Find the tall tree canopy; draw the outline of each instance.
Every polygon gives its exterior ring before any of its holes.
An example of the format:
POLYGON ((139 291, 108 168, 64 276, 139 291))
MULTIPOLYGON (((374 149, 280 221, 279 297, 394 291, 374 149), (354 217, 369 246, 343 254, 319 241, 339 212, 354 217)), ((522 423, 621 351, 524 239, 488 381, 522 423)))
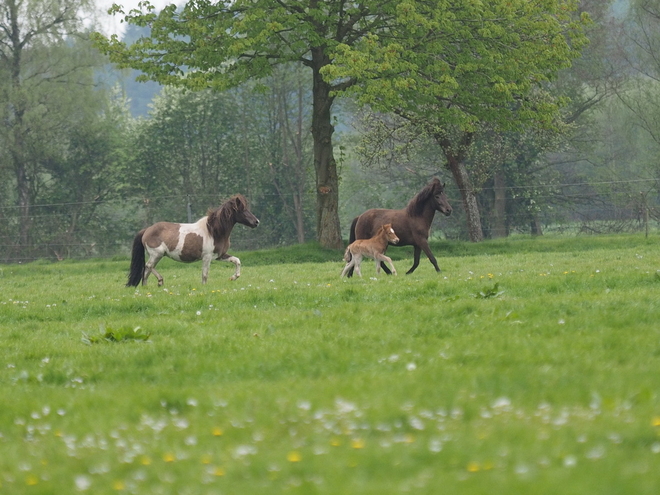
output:
MULTIPOLYGON (((108 39, 100 35, 96 37, 97 45, 122 67, 132 67, 143 71, 145 80, 152 79, 165 84, 179 85, 194 89, 211 88, 221 90, 237 85, 249 79, 270 76, 275 65, 292 62, 301 63, 312 70, 313 100, 312 128, 317 200, 317 237, 324 247, 340 247, 342 243, 338 215, 338 190, 339 182, 332 142, 333 127, 331 109, 335 96, 354 83, 353 78, 331 81, 322 78, 321 69, 332 63, 337 46, 355 44, 368 34, 390 29, 397 14, 398 0, 383 1, 369 0, 359 3, 331 0, 225 0, 217 2, 206 0, 189 0, 179 12, 173 4, 156 14, 153 7, 147 4, 144 11, 133 10, 124 16, 128 23, 151 27, 151 36, 139 39, 129 47, 115 36, 108 39)), ((123 13, 120 7, 114 7, 114 13, 123 13)))
POLYGON ((27 249, 30 243, 31 209, 43 183, 48 163, 61 156, 72 127, 79 121, 71 113, 81 114, 82 99, 95 99, 89 91, 94 83, 92 69, 103 64, 97 51, 93 50, 82 34, 81 12, 90 8, 90 0, 61 0, 54 2, 43 0, 3 0, 0 4, 0 123, 0 174, 3 180, 12 184, 12 195, 19 212, 19 229, 15 245, 17 253, 27 249))
POLYGON ((350 78, 359 82, 351 88, 363 103, 382 111, 393 111, 421 128, 436 140, 447 158, 447 164, 461 192, 467 217, 470 237, 474 241, 482 240, 482 235, 475 191, 463 162, 481 124, 505 130, 520 130, 528 126, 549 128, 558 120, 561 101, 542 89, 546 83, 554 78, 559 70, 570 65, 586 42, 584 27, 589 21, 588 14, 574 15, 579 3, 575 0, 550 0, 539 2, 524 0, 492 0, 488 2, 460 0, 450 0, 442 2, 399 2, 397 30, 370 34, 352 45, 338 45, 333 65, 322 70, 329 79, 350 78))
MULTIPOLYGON (((434 128, 439 140, 446 144, 449 125, 470 133, 480 120, 511 122, 511 107, 518 111, 518 119, 546 121, 556 106, 543 100, 529 98, 530 89, 547 80, 559 68, 568 64, 583 42, 578 22, 572 22, 571 13, 575 8, 574 0, 545 0, 541 2, 518 0, 467 1, 367 0, 359 2, 308 0, 189 0, 180 11, 172 4, 157 14, 147 2, 144 11, 133 10, 124 16, 128 23, 151 27, 151 35, 128 46, 116 37, 97 36, 97 45, 121 66, 140 69, 146 79, 198 89, 210 87, 221 90, 254 78, 269 76, 274 65, 297 60, 313 71, 313 109, 312 128, 317 196, 317 234, 322 245, 337 247, 341 245, 338 215, 338 179, 332 144, 331 107, 336 96, 362 80, 369 83, 359 86, 365 102, 415 116, 434 128)), ((465 177, 452 170, 458 182, 465 177)), ((113 12, 123 14, 121 7, 115 6, 113 12)), ((471 139, 462 137, 460 143, 471 139)))

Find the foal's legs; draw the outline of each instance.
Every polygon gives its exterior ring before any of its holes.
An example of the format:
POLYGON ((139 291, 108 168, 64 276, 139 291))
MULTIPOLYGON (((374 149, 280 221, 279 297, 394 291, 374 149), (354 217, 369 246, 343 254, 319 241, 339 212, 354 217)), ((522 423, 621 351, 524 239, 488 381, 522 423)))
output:
MULTIPOLYGON (((347 262, 341 273, 340 278, 346 276, 347 273, 353 268, 354 258, 353 256, 350 261, 347 262)), ((349 276, 350 278, 350 273, 349 276)))
POLYGON ((356 255, 351 253, 351 260, 347 262, 342 272, 340 277, 344 277, 348 272, 349 279, 352 274, 356 261, 356 255))
POLYGON ((231 281, 235 280, 240 277, 240 272, 241 264, 240 259, 234 256, 233 256, 226 253, 220 257, 220 260, 230 262, 234 264, 235 266, 235 272, 230 278, 231 281))
POLYGON ((352 255, 351 260, 347 263, 342 272, 341 277, 344 277, 348 273, 350 278, 352 270, 356 273, 361 277, 362 277, 361 273, 360 268, 361 261, 363 256, 360 254, 355 253, 351 253, 352 255))
POLYGON ((348 261, 350 262, 347 262, 341 273, 340 278, 343 278, 348 272, 352 265, 352 261, 348 261))
POLYGON ((355 273, 357 273, 359 277, 362 277, 361 270, 361 263, 363 255, 361 254, 354 254, 353 257, 353 262, 355 269, 355 273))
POLYGON ((394 275, 398 275, 391 259, 391 258, 383 254, 378 254, 376 255, 377 259, 376 261, 377 269, 377 273, 379 272, 378 268, 380 268, 381 264, 385 267, 385 263, 389 263, 391 267, 391 271, 394 275))

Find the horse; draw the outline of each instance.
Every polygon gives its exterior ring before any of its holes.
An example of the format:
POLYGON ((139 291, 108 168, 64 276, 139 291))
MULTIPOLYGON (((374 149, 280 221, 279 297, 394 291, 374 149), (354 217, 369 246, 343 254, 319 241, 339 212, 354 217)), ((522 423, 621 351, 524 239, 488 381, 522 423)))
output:
POLYGON ((363 256, 369 257, 375 260, 376 264, 376 273, 380 274, 381 262, 385 266, 386 261, 390 264, 392 273, 396 275, 396 270, 390 258, 383 253, 387 250, 388 243, 396 244, 400 241, 390 223, 380 227, 376 235, 368 239, 356 240, 347 246, 344 256, 346 264, 340 277, 344 277, 350 269, 354 268, 358 275, 361 277, 360 267, 363 256))
MULTIPOLYGON (((397 210, 391 209, 371 209, 364 212, 353 220, 350 230, 349 242, 353 242, 357 239, 367 239, 373 236, 381 226, 387 223, 391 224, 399 239, 398 247, 410 245, 414 247, 414 259, 412 267, 406 273, 411 274, 419 265, 421 250, 425 253, 437 272, 441 271, 427 241, 436 210, 448 217, 452 212, 452 208, 449 203, 444 190, 445 186, 438 178, 433 178, 420 192, 411 199, 405 208, 397 210)), ((386 273, 390 273, 385 264, 381 264, 386 273)), ((352 276, 352 270, 349 270, 348 276, 352 276)))
POLYGON ((240 194, 236 194, 217 208, 208 210, 207 215, 192 223, 158 222, 138 232, 133 241, 131 263, 127 286, 138 286, 141 280, 144 286, 151 272, 158 278, 158 286, 163 286, 163 277, 154 269, 164 255, 181 262, 191 262, 202 260, 202 284, 206 284, 211 261, 217 259, 233 263, 236 271, 229 280, 236 280, 240 275, 241 264, 239 258, 227 254, 230 244, 230 234, 235 224, 239 223, 254 229, 259 223, 258 218, 249 210, 246 198, 240 194), (145 265, 145 251, 150 256, 145 265))

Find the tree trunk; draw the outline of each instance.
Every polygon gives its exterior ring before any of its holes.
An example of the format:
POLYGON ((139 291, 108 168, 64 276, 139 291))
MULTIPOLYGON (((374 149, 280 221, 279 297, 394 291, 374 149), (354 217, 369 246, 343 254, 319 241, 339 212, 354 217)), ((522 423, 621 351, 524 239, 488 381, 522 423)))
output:
POLYGON ((303 121, 304 91, 302 81, 298 76, 297 101, 297 112, 296 133, 292 138, 296 155, 296 174, 297 182, 294 194, 294 206, 296 222, 296 228, 298 243, 305 243, 304 219, 303 201, 305 182, 305 162, 303 156, 303 121))
POLYGON ((493 188, 494 192, 494 203, 493 218, 492 237, 497 238, 506 237, 508 234, 506 223, 506 192, 505 177, 501 170, 497 170, 493 176, 494 184, 493 188))
POLYGON ((329 84, 324 81, 319 70, 330 62, 325 54, 323 48, 314 48, 312 52, 313 64, 313 108, 312 125, 314 165, 316 174, 317 211, 317 237, 322 247, 341 249, 343 245, 341 235, 338 211, 339 200, 337 167, 333 152, 332 137, 334 130, 331 121, 331 114, 330 110, 334 99, 330 94, 331 88, 329 84))
POLYGON ((448 157, 448 166, 460 191, 466 215, 467 228, 470 241, 475 242, 479 242, 483 241, 483 234, 481 226, 480 214, 476 195, 467 171, 463 162, 452 157, 448 157))
POLYGON ((297 239, 300 244, 305 243, 304 222, 303 209, 301 195, 296 192, 293 197, 294 205, 294 209, 296 224, 297 239))
POLYGON ((28 164, 25 158, 25 132, 23 119, 25 114, 25 98, 21 83, 21 65, 23 44, 20 39, 19 18, 19 4, 15 0, 8 3, 11 29, 9 33, 11 59, 11 80, 13 99, 8 106, 14 111, 8 120, 11 127, 12 141, 10 145, 12 160, 17 182, 18 207, 20 222, 19 230, 18 249, 23 256, 28 252, 29 244, 31 203, 30 198, 30 178, 28 172, 28 164))
POLYGON ((30 225, 30 212, 31 208, 30 193, 30 184, 26 165, 20 155, 22 150, 18 150, 14 158, 14 162, 17 184, 19 220, 19 251, 24 255, 28 253, 29 249, 30 225))
POLYGON ((447 160, 447 167, 451 172, 455 181, 460 191, 465 212, 469 239, 473 242, 479 242, 483 241, 483 234, 480 216, 476 194, 467 170, 464 164, 464 160, 473 138, 473 134, 468 132, 463 133, 458 143, 453 143, 446 133, 442 132, 434 136, 444 153, 447 160))

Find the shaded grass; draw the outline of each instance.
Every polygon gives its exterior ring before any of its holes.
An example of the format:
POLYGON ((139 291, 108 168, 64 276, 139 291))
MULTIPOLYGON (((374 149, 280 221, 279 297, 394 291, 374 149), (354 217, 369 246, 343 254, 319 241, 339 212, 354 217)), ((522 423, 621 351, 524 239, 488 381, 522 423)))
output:
MULTIPOLYGON (((365 266, 363 279, 340 280, 340 251, 314 253, 314 245, 269 252, 241 253, 243 277, 231 284, 232 265, 214 263, 207 286, 199 285, 201 266, 162 261, 165 287, 124 288, 127 260, 2 266, 0 376, 0 489, 15 493, 89 492, 94 493, 404 493, 655 493, 660 482, 660 375, 660 302, 654 242, 635 236, 573 239, 520 239, 434 248, 444 270, 438 276, 425 258, 414 275, 373 279, 373 266, 365 266), (83 334, 96 335, 103 329, 139 326, 151 336, 150 343, 126 342, 89 346, 82 342, 83 334), (479 298, 497 285, 493 297, 479 298)), ((412 260, 395 261, 400 272, 412 260)))

